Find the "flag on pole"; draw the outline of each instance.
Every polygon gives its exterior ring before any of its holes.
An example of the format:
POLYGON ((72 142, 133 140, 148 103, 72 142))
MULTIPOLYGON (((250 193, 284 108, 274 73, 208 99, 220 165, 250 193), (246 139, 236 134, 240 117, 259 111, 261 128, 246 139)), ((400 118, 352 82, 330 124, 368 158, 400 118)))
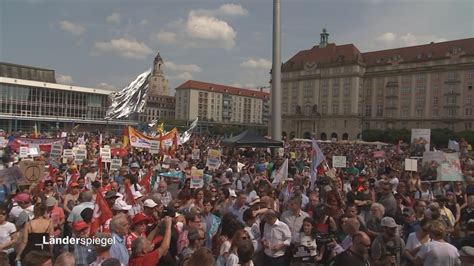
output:
POLYGON ((274 172, 273 180, 272 184, 278 184, 283 181, 285 181, 288 177, 288 158, 287 158, 280 167, 279 169, 274 172))
POLYGON ((311 189, 313 189, 316 181, 317 173, 318 166, 324 161, 325 161, 325 158, 323 153, 318 145, 316 140, 314 138, 312 141, 311 161, 311 189))
POLYGON ((132 205, 132 206, 136 204, 135 201, 133 194, 131 190, 130 184, 129 180, 125 180, 125 193, 124 197, 127 204, 132 205))
POLYGON ((35 122, 34 129, 34 138, 38 138, 39 137, 37 125, 35 122))
POLYGON ((90 231, 90 235, 93 236, 98 230, 102 224, 107 223, 105 222, 113 217, 112 212, 107 203, 100 192, 96 194, 96 199, 94 209, 93 217, 91 223, 90 231))
POLYGON ((140 180, 139 185, 145 188, 146 192, 149 193, 151 189, 150 190, 150 185, 152 173, 152 169, 150 168, 145 176, 140 180))

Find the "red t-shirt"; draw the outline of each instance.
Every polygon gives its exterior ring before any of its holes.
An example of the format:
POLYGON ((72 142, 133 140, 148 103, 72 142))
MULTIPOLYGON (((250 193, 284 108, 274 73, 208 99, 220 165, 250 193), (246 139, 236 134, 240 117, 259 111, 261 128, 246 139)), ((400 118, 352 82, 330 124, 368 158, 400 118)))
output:
POLYGON ((155 265, 158 263, 159 259, 160 258, 158 249, 155 249, 155 250, 140 257, 134 258, 129 260, 129 266, 140 266, 155 265))

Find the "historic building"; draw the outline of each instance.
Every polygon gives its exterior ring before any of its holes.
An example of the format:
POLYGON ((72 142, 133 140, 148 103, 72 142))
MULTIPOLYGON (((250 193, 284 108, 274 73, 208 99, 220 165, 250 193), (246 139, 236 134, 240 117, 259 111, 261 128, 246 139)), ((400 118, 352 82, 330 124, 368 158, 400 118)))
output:
POLYGON ((268 122, 269 108, 269 94, 265 92, 234 87, 223 85, 190 80, 182 84, 176 88, 176 119, 179 120, 189 121, 194 120, 197 116, 202 121, 222 124, 245 125, 263 125, 268 122))
POLYGON ((60 84, 56 83, 54 70, 44 69, 7 63, 0 63, 0 129, 19 131, 32 131, 34 126, 41 130, 49 131, 54 130, 68 130, 80 125, 79 130, 120 130, 125 124, 135 124, 133 116, 127 120, 104 120, 105 114, 109 104, 109 95, 115 91, 60 84))
POLYGON ((323 28, 320 44, 310 49, 299 52, 282 65, 282 123, 284 134, 297 137, 309 137, 314 134, 321 139, 357 139, 364 129, 415 128, 449 128, 455 131, 472 130, 474 123, 473 107, 474 85, 474 38, 362 53, 354 44, 338 45, 328 42, 329 34, 323 28))
POLYGON ((148 123, 154 120, 167 119, 175 119, 175 97, 170 95, 170 90, 168 81, 165 76, 162 68, 164 63, 162 58, 158 52, 155 58, 153 64, 153 69, 152 74, 149 79, 149 90, 145 107, 139 118, 140 122, 144 123, 148 123))

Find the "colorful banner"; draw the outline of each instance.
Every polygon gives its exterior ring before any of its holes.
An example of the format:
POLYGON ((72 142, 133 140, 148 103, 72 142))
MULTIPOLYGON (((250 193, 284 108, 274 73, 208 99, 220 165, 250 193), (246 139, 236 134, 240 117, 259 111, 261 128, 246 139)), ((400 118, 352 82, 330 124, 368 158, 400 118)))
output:
POLYGON ((40 147, 40 151, 43 152, 49 153, 51 150, 51 146, 54 144, 58 143, 62 145, 64 145, 66 138, 34 138, 16 137, 11 140, 9 144, 10 148, 18 152, 20 147, 23 146, 37 145, 40 147))
POLYGON ((151 140, 155 140, 159 141, 161 139, 158 137, 150 137, 145 135, 132 127, 129 127, 128 131, 129 135, 129 141, 131 146, 134 147, 141 148, 145 148, 149 149, 151 146, 150 142, 151 140))
POLYGON ((423 156, 424 151, 425 152, 430 151, 430 147, 431 129, 412 129, 411 134, 411 156, 419 156, 419 157, 423 156))
POLYGON ((463 181, 462 172, 461 166, 459 158, 458 153, 446 153, 438 151, 436 152, 425 152, 423 158, 423 165, 420 173, 420 177, 424 180, 451 181, 463 181))
POLYGON ((179 135, 178 137, 178 132, 177 128, 173 128, 172 130, 162 135, 160 141, 161 139, 161 141, 160 145, 162 150, 169 154, 173 153, 177 149, 178 141, 179 135))

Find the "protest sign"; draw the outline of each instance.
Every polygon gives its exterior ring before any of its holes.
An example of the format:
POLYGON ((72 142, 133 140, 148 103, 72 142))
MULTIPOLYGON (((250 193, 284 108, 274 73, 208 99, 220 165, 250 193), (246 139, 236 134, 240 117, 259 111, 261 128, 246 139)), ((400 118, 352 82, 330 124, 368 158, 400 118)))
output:
POLYGON ((411 156, 419 156, 421 157, 424 151, 425 152, 430 151, 430 147, 431 129, 412 129, 411 132, 411 156))
POLYGON ((346 156, 333 156, 332 161, 333 167, 336 168, 345 168, 347 167, 346 156))
POLYGON ((149 150, 150 154, 157 154, 159 153, 160 141, 156 140, 151 140, 149 141, 150 145, 150 149, 149 150))
POLYGON ((118 171, 122 165, 122 159, 113 159, 111 160, 110 171, 118 171))
POLYGON ((87 151, 88 150, 79 148, 76 152, 75 155, 75 163, 78 165, 82 165, 83 159, 84 161, 87 157, 87 151))
POLYGON ((212 149, 210 149, 208 153, 208 156, 206 164, 207 167, 212 170, 219 168, 219 167, 221 163, 221 151, 212 149))
POLYGON ((50 157, 54 158, 58 158, 61 157, 63 146, 61 143, 56 143, 52 144, 51 152, 50 153, 50 157))
POLYGON ((21 172, 28 182, 31 183, 39 181, 42 176, 44 172, 44 168, 45 164, 43 161, 26 161, 22 160, 19 164, 19 167, 21 172))
POLYGON ((381 158, 385 157, 385 152, 383 151, 374 151, 373 154, 374 158, 381 158))
POLYGON ((29 150, 29 155, 32 157, 38 157, 40 155, 39 152, 39 147, 30 147, 29 150))
POLYGON ((203 170, 201 170, 193 169, 195 170, 191 170, 191 179, 190 188, 199 188, 203 187, 204 183, 203 176, 203 170))
POLYGON ((29 153, 29 148, 27 147, 20 147, 19 157, 21 158, 25 158, 28 157, 29 153))
POLYGON ((108 148, 104 147, 100 149, 100 155, 102 159, 102 162, 111 162, 111 152, 110 148, 108 148))
POLYGON ((405 171, 412 171, 416 172, 417 170, 417 160, 415 159, 405 159, 405 171))
POLYGON ((420 172, 420 176, 422 180, 453 181, 463 181, 462 172, 461 166, 458 153, 446 153, 439 151, 435 152, 425 152, 423 158, 423 163, 422 168, 420 172))
POLYGON ((192 160, 199 160, 200 156, 200 149, 193 149, 192 152, 192 160))
POLYGON ((283 157, 284 155, 284 148, 279 148, 278 151, 279 157, 283 157))
POLYGON ((72 149, 64 149, 63 152, 63 158, 68 159, 70 159, 74 158, 74 154, 72 149))

